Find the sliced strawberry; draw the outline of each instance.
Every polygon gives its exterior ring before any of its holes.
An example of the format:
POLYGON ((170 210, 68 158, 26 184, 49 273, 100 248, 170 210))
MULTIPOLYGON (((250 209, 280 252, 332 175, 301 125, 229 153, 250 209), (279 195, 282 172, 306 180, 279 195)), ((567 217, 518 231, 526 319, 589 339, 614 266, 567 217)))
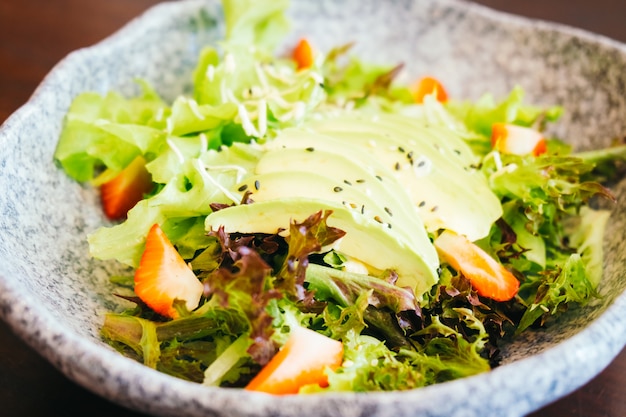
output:
POLYGON ((413 95, 414 101, 419 104, 423 103, 424 99, 427 95, 435 94, 437 101, 444 103, 446 102, 448 98, 447 93, 441 82, 436 79, 432 77, 424 77, 419 80, 411 87, 411 91, 413 95))
POLYGON ((178 317, 178 313, 173 306, 175 300, 184 301, 188 310, 192 312, 198 305, 204 289, 202 284, 171 243, 159 225, 155 224, 151 228, 148 234, 145 248, 139 266, 134 275, 135 292, 138 297, 157 313, 167 317, 174 318, 178 317))
POLYGON ((293 60, 295 61, 298 69, 303 69, 310 68, 314 62, 314 58, 313 49, 311 45, 308 40, 303 38, 299 42, 294 49, 292 55, 293 60))
POLYGON ((479 247, 464 236, 446 230, 435 239, 434 244, 439 254, 440 258, 465 276, 479 295, 498 301, 506 301, 512 299, 517 293, 520 284, 516 277, 501 264, 479 247))
POLYGON ((100 189, 103 208, 107 217, 112 220, 117 220, 125 218, 128 212, 136 203, 142 199, 146 193, 150 192, 153 186, 151 176, 145 166, 146 162, 143 157, 138 156, 123 170, 113 179, 101 185, 100 189))
POLYGON ((547 151, 545 139, 541 133, 533 129, 516 125, 503 123, 495 123, 492 127, 491 143, 493 148, 505 154, 526 155, 530 154, 537 156, 547 151))
POLYGON ((323 387, 328 386, 328 379, 326 369, 336 369, 341 365, 343 358, 343 343, 306 328, 299 327, 294 330, 285 344, 281 349, 261 370, 246 387, 247 390, 259 391, 274 394, 296 394, 304 385, 317 384, 323 387))

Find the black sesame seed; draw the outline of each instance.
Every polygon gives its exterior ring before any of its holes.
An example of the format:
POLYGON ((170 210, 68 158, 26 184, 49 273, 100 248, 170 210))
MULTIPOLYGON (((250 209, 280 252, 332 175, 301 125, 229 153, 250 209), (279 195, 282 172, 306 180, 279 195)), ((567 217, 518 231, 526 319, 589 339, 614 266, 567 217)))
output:
POLYGON ((342 181, 346 184, 351 186, 352 184, 350 181, 346 180, 342 181))
POLYGON ((392 229, 392 225, 389 223, 387 223, 387 227, 390 229, 392 229))
POLYGON ((313 152, 314 151, 314 147, 307 147, 305 150, 309 152, 313 152))
POLYGON ((461 151, 457 149, 452 150, 458 155, 461 155, 461 151))
POLYGON ((420 160, 417 165, 418 167, 422 167, 424 166, 426 162, 424 160, 420 160))
POLYGON ((395 166, 395 170, 400 170, 401 168, 401 166, 399 162, 396 162, 395 166))
POLYGON ((403 152, 404 154, 405 150, 404 148, 399 146, 398 149, 402 154, 403 152))
POLYGON ((245 191, 248 187, 248 185, 246 184, 243 185, 238 188, 238 191, 243 192, 241 191, 245 191))
POLYGON ((361 214, 364 214, 365 210, 365 208, 363 204, 361 207, 361 214))
POLYGON ((412 152, 411 150, 409 153, 408 151, 407 157, 408 159, 412 159, 414 154, 413 150, 412 152))
POLYGON ((333 188, 333 191, 336 192, 341 192, 343 189, 341 187, 337 186, 333 188))
POLYGON ((258 191, 260 188, 260 182, 259 180, 255 180, 254 185, 255 189, 258 191))
POLYGON ((425 201, 421 201, 418 205, 418 207, 424 207, 426 203, 425 201))
POLYGON ((393 214, 390 208, 388 207, 384 207, 384 210, 391 216, 393 216, 393 214))
POLYGON ((381 176, 379 175, 374 176, 380 181, 382 182, 383 180, 381 176))
POLYGON ((359 183, 363 183, 366 181, 363 179, 357 179, 356 182, 359 183))

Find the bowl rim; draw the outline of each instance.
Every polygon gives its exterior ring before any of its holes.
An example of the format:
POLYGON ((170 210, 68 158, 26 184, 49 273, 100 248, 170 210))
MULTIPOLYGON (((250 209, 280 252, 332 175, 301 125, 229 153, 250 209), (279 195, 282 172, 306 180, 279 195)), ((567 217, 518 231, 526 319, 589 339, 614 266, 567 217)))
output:
MULTIPOLYGON (((316 405, 317 396, 297 396, 275 397, 235 389, 208 387, 178 379, 148 368, 72 331, 45 314, 45 310, 34 302, 34 297, 22 290, 18 281, 28 278, 0 276, 0 316, 15 333, 68 377, 93 392, 136 409, 156 413, 171 411, 161 407, 152 408, 136 396, 139 391, 130 390, 125 395, 109 382, 103 384, 102 380, 112 377, 121 384, 142 384, 141 392, 149 398, 171 391, 182 401, 199 402, 204 410, 215 410, 208 394, 216 394, 232 404, 237 404, 240 414, 257 415, 260 405, 275 404, 279 407, 287 404, 316 405), (60 348, 54 349, 48 348, 60 341, 60 348), (73 346, 69 355, 62 347, 73 346), (31 317, 28 328, 23 317, 31 317), (247 396, 251 401, 242 401, 242 396, 247 396), (82 353, 78 358, 74 353, 78 351, 82 353), (202 395, 206 400, 197 400, 202 395)), ((561 360, 563 355, 592 358, 595 366, 569 386, 557 386, 552 393, 536 393, 534 403, 514 411, 522 414, 533 410, 580 387, 608 365, 626 344, 626 321, 622 317, 626 309, 626 292, 622 292, 608 307, 606 311, 573 336, 539 353, 496 368, 483 374, 409 391, 394 392, 342 393, 323 394, 325 401, 344 401, 348 399, 370 403, 387 404, 399 401, 415 405, 416 412, 422 408, 424 403, 442 402, 460 389, 474 389, 500 379, 501 375, 523 373, 528 381, 544 376, 536 370, 546 363, 560 364, 552 373, 557 374, 568 371, 568 364, 561 360), (604 343, 600 348, 589 349, 590 341, 598 341, 600 336, 604 343)), ((48 73, 25 104, 13 113, 0 127, 0 148, 5 137, 15 131, 42 102, 42 97, 49 93, 51 84, 65 72, 70 71, 84 61, 108 49, 122 48, 135 37, 140 36, 146 27, 153 26, 187 9, 194 10, 219 1, 186 0, 178 2, 166 2, 155 5, 100 42, 71 52, 48 73)), ((502 12, 465 0, 430 0, 490 19, 545 31, 556 32, 579 39, 588 44, 617 51, 626 56, 626 45, 607 37, 569 26, 537 19, 531 19, 502 12)))

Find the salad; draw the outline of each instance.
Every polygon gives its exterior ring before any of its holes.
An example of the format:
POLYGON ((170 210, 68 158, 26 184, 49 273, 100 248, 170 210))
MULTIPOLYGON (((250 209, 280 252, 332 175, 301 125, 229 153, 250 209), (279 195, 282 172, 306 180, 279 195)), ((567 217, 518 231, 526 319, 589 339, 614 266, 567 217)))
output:
POLYGON ((609 211, 591 208, 594 198, 614 199, 606 184, 617 176, 616 162, 625 156, 624 146, 576 153, 565 143, 544 133, 546 126, 560 118, 561 107, 540 108, 523 103, 523 90, 517 86, 501 102, 488 94, 473 103, 453 99, 436 77, 416 77, 414 83, 400 83, 402 65, 372 65, 350 55, 350 43, 324 53, 304 38, 284 57, 275 53, 288 34, 287 1, 266 0, 254 2, 223 1, 226 34, 221 44, 203 48, 193 75, 193 92, 166 104, 146 81, 138 81, 143 92, 136 97, 86 92, 76 97, 67 114, 54 158, 70 177, 100 189, 104 214, 112 221, 88 236, 91 255, 100 260, 114 260, 129 267, 127 275, 110 277, 118 296, 130 302, 128 310, 106 313, 101 332, 104 340, 122 353, 166 374, 211 386, 236 387, 276 394, 411 389, 485 372, 498 365, 501 346, 529 328, 547 326, 562 312, 594 300, 602 274, 602 239, 609 211))

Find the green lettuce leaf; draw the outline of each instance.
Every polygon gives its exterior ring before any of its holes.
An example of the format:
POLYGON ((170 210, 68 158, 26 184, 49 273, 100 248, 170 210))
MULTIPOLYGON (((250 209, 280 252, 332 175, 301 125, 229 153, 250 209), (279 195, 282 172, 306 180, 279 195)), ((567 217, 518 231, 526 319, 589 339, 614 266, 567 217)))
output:
POLYGON ((163 133, 169 108, 156 94, 146 82, 140 82, 143 92, 138 97, 127 99, 116 93, 111 92, 104 96, 89 92, 81 94, 74 99, 66 116, 61 134, 54 156, 69 176, 79 181, 88 181, 93 179, 102 167, 109 168, 115 171, 120 171, 139 155, 156 150, 165 137, 163 133))
POLYGON ((523 126, 531 126, 538 123, 557 120, 561 116, 563 108, 556 106, 545 109, 529 105, 524 103, 524 92, 522 88, 518 86, 511 91, 508 97, 498 103, 491 94, 485 94, 475 102, 468 102, 452 101, 447 104, 447 108, 460 119, 464 121, 466 125, 470 130, 478 133, 486 137, 490 137, 492 125, 497 122, 517 124, 523 126))
POLYGON ((290 25, 285 13, 289 5, 289 0, 224 0, 223 4, 226 27, 225 43, 230 44, 241 45, 248 49, 252 46, 262 49, 270 54, 277 47, 278 43, 284 39, 290 29, 290 25))

